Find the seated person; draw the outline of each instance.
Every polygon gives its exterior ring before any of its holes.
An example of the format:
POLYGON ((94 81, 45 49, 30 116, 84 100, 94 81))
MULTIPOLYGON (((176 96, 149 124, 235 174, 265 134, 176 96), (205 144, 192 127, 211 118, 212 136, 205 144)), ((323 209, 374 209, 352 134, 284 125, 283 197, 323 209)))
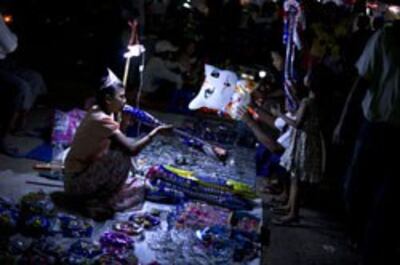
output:
POLYGON ((157 134, 172 127, 170 126, 159 126, 138 141, 126 137, 120 129, 120 123, 115 120, 114 115, 120 113, 126 101, 124 88, 121 81, 109 77, 103 83, 97 93, 97 105, 93 106, 82 121, 76 132, 71 148, 65 162, 65 177, 64 184, 66 196, 73 200, 77 199, 82 207, 81 212, 85 215, 100 220, 111 217, 115 211, 124 210, 133 206, 140 201, 137 197, 128 177, 129 173, 134 169, 130 158, 139 153, 144 147, 148 145, 157 134))
POLYGON ((9 54, 14 52, 17 48, 18 44, 18 38, 7 26, 1 14, 0 15, 0 101, 0 116, 0 153, 16 156, 17 150, 8 146, 6 139, 9 133, 15 132, 23 130, 28 112, 31 110, 38 96, 44 94, 47 90, 44 82, 40 74, 29 69, 24 69, 20 67, 10 58, 9 54))
POLYGON ((155 47, 155 55, 151 58, 149 60, 145 67, 143 79, 143 97, 144 101, 148 100, 153 102, 156 101, 166 103, 175 89, 181 89, 183 82, 178 63, 174 63, 171 56, 178 50, 169 41, 158 41, 155 47))
POLYGON ((178 52, 177 57, 177 65, 183 82, 182 89, 176 89, 172 95, 171 95, 167 111, 178 112, 182 112, 187 114, 191 114, 191 111, 187 107, 190 102, 195 96, 202 84, 204 75, 203 72, 204 65, 199 59, 196 52, 197 46, 196 48, 197 43, 193 40, 186 40, 181 47, 178 52))

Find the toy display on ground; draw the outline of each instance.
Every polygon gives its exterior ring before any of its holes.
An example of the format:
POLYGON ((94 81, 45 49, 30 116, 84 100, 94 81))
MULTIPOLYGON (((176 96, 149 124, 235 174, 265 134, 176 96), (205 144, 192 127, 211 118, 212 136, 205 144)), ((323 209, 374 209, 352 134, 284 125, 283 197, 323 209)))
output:
POLYGON ((0 264, 223 264, 259 264, 261 241, 260 243, 261 208, 254 195, 255 178, 253 161, 254 149, 235 146, 216 141, 225 130, 218 130, 209 123, 200 130, 192 128, 191 133, 198 135, 214 144, 219 144, 230 153, 226 161, 219 161, 196 148, 185 143, 184 138, 161 136, 135 158, 136 177, 149 184, 145 197, 152 200, 144 202, 142 208, 116 214, 114 218, 103 223, 98 223, 70 213, 65 213, 56 208, 46 193, 28 193, 17 202, 11 202, 6 199, 0 199, 0 264))

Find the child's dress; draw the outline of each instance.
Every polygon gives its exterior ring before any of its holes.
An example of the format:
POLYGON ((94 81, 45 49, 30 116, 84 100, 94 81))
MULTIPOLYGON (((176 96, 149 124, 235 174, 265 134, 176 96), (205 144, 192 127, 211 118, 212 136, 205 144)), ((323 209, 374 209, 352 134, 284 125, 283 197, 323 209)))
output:
POLYGON ((305 98, 302 103, 306 105, 304 121, 300 128, 294 129, 290 137, 290 142, 289 146, 285 151, 281 158, 281 165, 294 177, 296 177, 303 182, 314 183, 319 183, 322 177, 325 165, 325 151, 323 139, 319 124, 316 107, 314 99, 305 98))

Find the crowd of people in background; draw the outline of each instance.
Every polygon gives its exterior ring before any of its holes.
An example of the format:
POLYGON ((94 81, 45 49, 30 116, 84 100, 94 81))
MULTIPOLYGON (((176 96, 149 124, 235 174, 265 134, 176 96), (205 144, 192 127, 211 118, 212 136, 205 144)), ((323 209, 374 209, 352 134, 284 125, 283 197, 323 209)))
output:
MULTIPOLYGON (((259 191, 275 194, 272 211, 285 216, 276 219, 276 224, 292 224, 301 220, 300 207, 310 195, 305 192, 322 184, 340 194, 345 194, 343 204, 350 216, 349 233, 353 241, 363 249, 364 264, 379 264, 378 260, 393 253, 398 233, 394 211, 396 205, 395 186, 396 158, 387 154, 397 151, 400 120, 399 81, 400 68, 398 35, 399 25, 382 12, 365 14, 365 5, 339 5, 333 1, 303 1, 307 27, 302 35, 304 44, 296 59, 297 82, 294 95, 299 107, 295 110, 287 108, 283 91, 285 51, 282 41, 283 18, 282 1, 214 0, 183 1, 175 0, 129 1, 118 1, 119 13, 112 14, 126 21, 136 19, 139 23, 139 40, 146 46, 145 58, 133 59, 127 90, 128 101, 134 101, 133 96, 140 88, 143 92, 142 103, 172 111, 177 106, 185 106, 200 88, 204 77, 203 68, 205 62, 224 69, 234 70, 243 65, 249 67, 261 64, 270 74, 253 95, 253 114, 243 110, 242 121, 258 140, 257 155, 257 176, 265 180, 259 191), (354 99, 359 102, 363 99, 363 104, 350 104, 354 99), (143 61, 143 76, 139 69, 143 61)), ((22 88, 25 80, 19 69, 5 72, 4 56, 16 49, 16 43, 7 48, 1 40, 0 55, 0 93, 17 100, 19 104, 14 104, 14 113, 27 111, 31 108, 37 95, 45 92, 44 81, 35 77, 36 85, 26 83, 29 88, 22 88), (18 78, 14 86, 2 86, 10 77, 18 78), (13 95, 27 93, 23 100, 13 95)), ((122 55, 130 30, 127 24, 114 22, 117 31, 108 30, 109 35, 95 38, 93 42, 116 36, 118 44, 114 45, 115 40, 108 40, 101 52, 114 47, 113 53, 104 55, 103 61, 114 62, 116 72, 122 76, 122 55)), ((15 128, 13 115, 8 114, 8 123, 3 123, 0 143, 1 153, 12 153, 4 143, 5 136, 15 128)), ((100 22, 103 8, 94 13, 100 22)), ((95 30, 94 35, 105 35, 99 30, 95 30)), ((2 21, 1 35, 6 32, 2 21)), ((86 55, 90 60, 97 56, 86 55)))

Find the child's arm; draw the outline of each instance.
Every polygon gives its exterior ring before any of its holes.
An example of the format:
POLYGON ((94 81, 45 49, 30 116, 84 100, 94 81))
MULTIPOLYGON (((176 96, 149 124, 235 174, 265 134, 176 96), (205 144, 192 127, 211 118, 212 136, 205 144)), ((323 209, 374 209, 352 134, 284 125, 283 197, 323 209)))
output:
POLYGON ((293 119, 284 114, 279 110, 281 109, 273 109, 272 111, 274 115, 281 118, 290 126, 296 128, 300 128, 304 121, 305 115, 304 115, 308 104, 308 100, 307 99, 303 99, 301 103, 299 109, 297 110, 295 119, 293 119))

